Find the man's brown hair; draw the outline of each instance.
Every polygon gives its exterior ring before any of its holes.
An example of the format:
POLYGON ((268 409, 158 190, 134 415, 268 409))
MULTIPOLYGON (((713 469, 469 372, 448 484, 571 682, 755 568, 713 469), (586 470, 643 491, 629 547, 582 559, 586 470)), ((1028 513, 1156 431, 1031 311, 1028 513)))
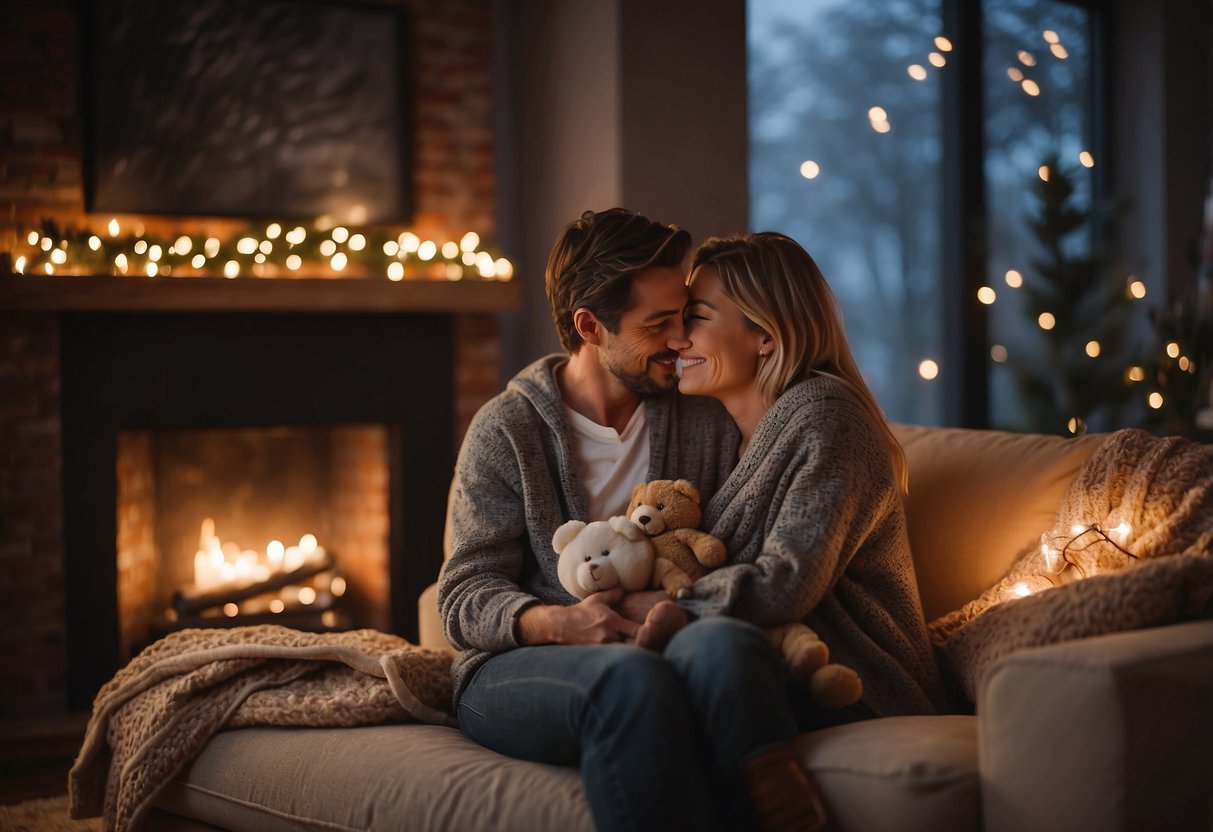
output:
POLYGON ((574 326, 573 313, 584 306, 612 333, 617 333, 620 318, 631 306, 633 277, 642 270, 657 266, 681 267, 692 244, 689 233, 673 225, 664 225, 621 207, 599 212, 585 211, 579 219, 569 224, 553 246, 545 272, 545 286, 561 345, 570 353, 578 352, 582 342, 574 326))

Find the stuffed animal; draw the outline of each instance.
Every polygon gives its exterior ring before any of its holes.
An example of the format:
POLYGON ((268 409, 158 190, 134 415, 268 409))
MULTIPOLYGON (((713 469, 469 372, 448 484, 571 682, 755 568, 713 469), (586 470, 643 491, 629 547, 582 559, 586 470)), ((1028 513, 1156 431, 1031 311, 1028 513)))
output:
POLYGON ((649 588, 653 562, 653 551, 651 543, 642 530, 622 515, 604 521, 584 522, 572 519, 557 528, 552 540, 553 548, 559 557, 557 569, 560 582, 569 593, 580 599, 597 592, 621 586, 629 592, 649 588))
POLYGON ((653 587, 663 589, 672 598, 683 597, 693 582, 724 562, 726 551, 720 540, 698 529, 701 520, 700 497, 696 488, 687 480, 659 480, 636 485, 632 492, 627 512, 630 519, 648 535, 654 548, 653 587))
MULTIPOLYGON (((687 480, 659 480, 638 485, 633 489, 627 516, 648 534, 653 545, 654 555, 651 585, 675 598, 687 595, 693 582, 724 562, 726 549, 719 539, 697 529, 701 519, 698 490, 687 480)), ((829 663, 828 647, 811 628, 800 621, 767 628, 766 631, 787 662, 792 676, 808 687, 815 700, 825 707, 840 708, 857 702, 862 696, 862 683, 857 673, 847 666, 829 663)))

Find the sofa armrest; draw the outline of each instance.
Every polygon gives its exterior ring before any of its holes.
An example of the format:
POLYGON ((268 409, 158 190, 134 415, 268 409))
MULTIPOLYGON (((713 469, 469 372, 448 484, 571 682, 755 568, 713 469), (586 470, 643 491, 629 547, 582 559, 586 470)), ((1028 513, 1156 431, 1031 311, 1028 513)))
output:
POLYGON ((436 582, 429 585, 418 598, 419 646, 434 649, 454 651, 445 637, 437 605, 438 593, 438 585, 436 582))
POLYGON ((1213 686, 1213 621, 1199 621, 1075 641, 1016 652, 993 665, 983 678, 977 705, 982 804, 985 832, 1058 830, 1213 829, 1213 686))

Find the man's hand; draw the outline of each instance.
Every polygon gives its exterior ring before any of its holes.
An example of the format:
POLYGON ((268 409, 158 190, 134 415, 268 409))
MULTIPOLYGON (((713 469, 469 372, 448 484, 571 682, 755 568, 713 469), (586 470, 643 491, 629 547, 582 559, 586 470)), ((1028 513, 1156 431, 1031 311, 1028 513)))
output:
POLYGON ((519 618, 518 627, 519 641, 525 645, 550 644, 604 644, 634 639, 641 625, 619 614, 611 607, 624 597, 623 588, 617 588, 593 594, 571 606, 549 605, 533 605, 525 609, 519 618))

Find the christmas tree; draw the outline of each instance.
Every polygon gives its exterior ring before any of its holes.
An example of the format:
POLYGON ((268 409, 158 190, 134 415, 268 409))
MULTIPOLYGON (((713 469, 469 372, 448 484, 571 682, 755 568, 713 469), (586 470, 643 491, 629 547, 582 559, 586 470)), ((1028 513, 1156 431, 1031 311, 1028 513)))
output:
POLYGON ((1133 393, 1125 378, 1133 301, 1122 278, 1113 275, 1099 246, 1099 225, 1106 217, 1079 204, 1074 176, 1061 168, 1056 157, 1050 157, 1040 169, 1032 190, 1036 203, 1027 221, 1040 251, 1024 277, 1024 308, 1038 328, 1035 349, 1029 354, 1012 355, 1009 361, 1029 423, 1026 428, 1033 431, 1083 433, 1089 425, 1100 430, 1115 427, 1116 411, 1133 393))

